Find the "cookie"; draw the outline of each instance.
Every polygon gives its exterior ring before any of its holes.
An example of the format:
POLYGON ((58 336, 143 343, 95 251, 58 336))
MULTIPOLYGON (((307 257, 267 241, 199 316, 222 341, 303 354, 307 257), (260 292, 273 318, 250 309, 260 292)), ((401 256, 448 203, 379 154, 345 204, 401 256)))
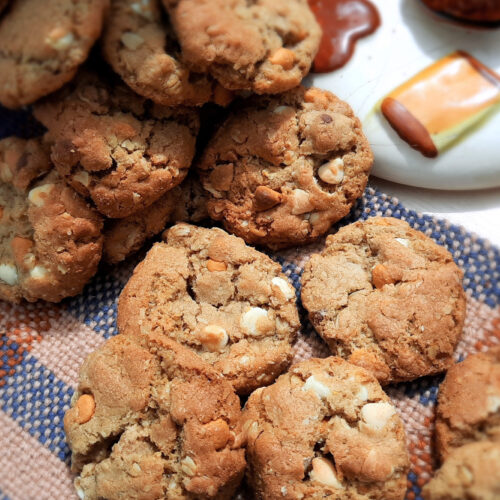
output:
POLYGON ((203 185, 210 194, 208 209, 211 217, 222 222, 227 230, 243 238, 247 243, 264 245, 274 249, 308 243, 317 239, 330 229, 331 225, 348 214, 353 204, 363 193, 373 161, 373 157, 367 140, 363 134, 361 124, 348 105, 329 92, 317 89, 298 88, 276 97, 258 97, 237 108, 212 138, 198 163, 203 185))
POLYGON ((500 0, 423 0, 426 5, 432 9, 462 19, 470 21, 489 22, 496 22, 500 21, 500 0))
POLYGON ((33 302, 39 299, 56 302, 79 293, 97 270, 102 251, 101 218, 83 199, 60 179, 50 162, 48 146, 39 139, 26 140, 14 138, 0 140, 0 299, 15 302, 25 299, 33 302))
POLYGON ((120 333, 145 338, 154 333, 162 334, 190 348, 231 382, 239 394, 247 394, 256 388, 270 383, 287 368, 291 360, 291 345, 300 326, 295 300, 295 290, 281 271, 281 266, 265 255, 245 245, 243 241, 217 228, 207 229, 179 223, 164 234, 165 243, 155 244, 142 263, 138 265, 120 296, 118 310, 118 326, 120 333))
POLYGON ((247 439, 248 481, 259 499, 319 499, 328 498, 356 500, 403 500, 406 489, 406 475, 410 466, 403 425, 395 409, 375 378, 364 369, 350 364, 339 358, 332 357, 323 359, 311 359, 293 366, 289 372, 279 377, 273 385, 256 391, 248 398, 243 415, 243 425, 247 439))
POLYGON ((184 179, 192 162, 199 125, 198 112, 187 108, 170 108, 157 105, 138 96, 123 85, 114 84, 89 73, 79 73, 77 81, 53 97, 36 106, 35 115, 49 130, 50 138, 54 142, 51 157, 57 169, 67 183, 84 196, 91 198, 100 212, 110 218, 124 218, 149 206, 184 179))
POLYGON ((462 500, 466 499, 477 500, 498 500, 500 496, 500 443, 486 442, 469 443, 464 446, 453 450, 433 479, 423 488, 423 497, 427 500, 462 500))
POLYGON ((190 175, 182 184, 169 191, 157 201, 142 211, 122 219, 109 219, 105 221, 103 259, 110 264, 115 264, 122 261, 140 249, 147 240, 162 232, 169 223, 184 222, 198 222, 208 217, 205 193, 196 175, 190 175))
POLYGON ((135 92, 161 105, 201 105, 214 99, 225 105, 231 100, 231 94, 219 85, 208 75, 191 72, 184 63, 178 47, 178 43, 167 16, 163 11, 160 0, 112 0, 110 14, 102 39, 103 55, 112 67, 135 92))
POLYGON ((495 440, 500 441, 500 347, 496 347, 487 352, 469 356, 466 360, 453 366, 449 369, 443 382, 440 386, 436 419, 436 447, 442 462, 455 449, 473 441, 488 440, 495 440))
POLYGON ((245 461, 242 437, 240 403, 230 384, 193 353, 165 337, 149 336, 147 346, 140 346, 131 339, 120 335, 109 340, 87 358, 81 369, 78 387, 64 419, 64 425, 68 443, 72 452, 72 468, 78 475, 74 483, 79 497, 86 500, 113 499, 230 499, 242 478, 245 467, 245 461))
POLYGON ((16 108, 29 104, 46 95, 57 90, 72 79, 80 65, 86 60, 92 46, 100 35, 105 14, 110 0, 84 0, 76 2, 69 0, 16 0, 0 21, 0 73, 2 77, 0 83, 0 103, 9 108, 16 108))
POLYGON ((321 37, 321 30, 306 0, 258 0, 251 2, 244 0, 162 0, 170 14, 171 21, 178 37, 184 59, 197 71, 211 73, 226 89, 251 91, 258 94, 279 93, 296 87, 307 74, 318 50, 321 37))
POLYGON ((306 265, 302 278, 302 302, 315 329, 327 343, 333 353, 373 372, 381 383, 407 381, 446 370, 453 363, 453 352, 462 332, 465 313, 465 295, 461 285, 463 273, 453 261, 451 254, 422 233, 411 228, 406 222, 392 218, 375 217, 364 221, 360 221, 340 229, 337 234, 328 237, 322 254, 315 254, 306 265))

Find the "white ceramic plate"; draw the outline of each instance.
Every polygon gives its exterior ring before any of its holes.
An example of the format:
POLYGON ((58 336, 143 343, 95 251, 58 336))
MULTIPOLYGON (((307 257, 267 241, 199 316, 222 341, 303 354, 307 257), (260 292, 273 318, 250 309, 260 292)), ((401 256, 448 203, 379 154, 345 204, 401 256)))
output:
POLYGON ((496 112, 486 122, 455 145, 434 159, 427 159, 401 140, 380 114, 373 111, 378 101, 392 90, 430 64, 456 50, 465 50, 495 71, 500 72, 500 28, 490 29, 476 29, 453 23, 433 13, 418 0, 374 0, 381 14, 382 24, 375 34, 358 41, 354 56, 346 66, 332 73, 312 75, 308 82, 331 91, 349 103, 363 122, 365 132, 370 140, 375 156, 374 175, 392 181, 413 186, 451 190, 478 189, 500 186, 500 112, 496 112))

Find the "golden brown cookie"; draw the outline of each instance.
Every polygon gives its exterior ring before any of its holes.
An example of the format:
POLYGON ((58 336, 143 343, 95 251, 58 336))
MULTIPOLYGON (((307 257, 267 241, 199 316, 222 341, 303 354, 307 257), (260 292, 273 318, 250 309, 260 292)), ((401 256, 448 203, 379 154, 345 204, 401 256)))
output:
POLYGON ((92 46, 100 35, 105 14, 109 5, 109 0, 79 0, 78 2, 66 0, 15 0, 0 21, 0 103, 9 108, 16 108, 32 103, 41 97, 55 91, 72 79, 80 65, 86 60, 92 46))
POLYGON ((281 266, 265 255, 248 246, 240 239, 230 235, 219 229, 207 229, 179 223, 165 233, 166 243, 155 244, 144 260, 137 268, 120 296, 118 311, 118 326, 120 333, 145 338, 154 333, 160 333, 190 348, 231 382, 239 394, 247 394, 256 388, 270 383, 287 368, 291 360, 291 347, 300 325, 295 300, 295 290, 281 270, 281 266))
POLYGON ((258 0, 250 2, 242 0, 162 0, 168 10, 185 59, 195 71, 209 72, 226 88, 232 90, 247 90, 260 94, 284 92, 297 86, 308 72, 319 47, 321 30, 306 0, 258 0))
POLYGON ((104 31, 102 43, 104 56, 114 69, 135 92, 161 105, 200 105, 214 99, 221 101, 221 104, 227 104, 231 98, 229 91, 225 91, 208 75, 191 72, 182 60, 177 40, 169 21, 168 15, 164 13, 160 0, 112 0, 110 14, 104 31))
POLYGON ((197 111, 187 108, 170 108, 157 105, 138 96, 121 84, 98 78, 95 74, 81 72, 75 82, 57 94, 36 106, 35 115, 49 130, 50 137, 53 142, 51 157, 57 169, 66 182, 84 196, 91 198, 100 212, 110 218, 123 218, 148 207, 185 178, 194 156, 196 139, 199 128, 199 119, 197 111))
POLYGON ((40 139, 25 140, 14 138, 0 140, 0 299, 17 302, 24 298, 29 301, 43 300, 58 302, 64 298, 80 293, 85 285, 96 272, 102 253, 101 218, 82 198, 62 181, 50 162, 48 146, 40 139))
POLYGON ((435 10, 462 19, 470 21, 489 22, 495 22, 500 21, 500 0, 423 0, 426 5, 435 10))
POLYGON ((146 345, 140 346, 132 339, 120 335, 109 340, 87 358, 81 369, 78 387, 64 419, 64 426, 72 454, 72 470, 78 474, 75 483, 78 495, 86 500, 150 499, 151 500, 230 499, 242 479, 245 468, 245 461, 242 437, 240 403, 230 384, 222 379, 212 368, 188 350, 164 337, 150 336, 146 345))
POLYGON ((326 246, 321 254, 315 254, 306 265, 302 278, 302 302, 315 329, 328 344, 332 352, 373 372, 381 383, 405 381, 446 370, 453 362, 453 352, 462 332, 465 314, 465 296, 462 286, 462 272, 453 261, 451 254, 422 233, 411 228, 406 222, 392 218, 376 217, 344 227, 327 238, 326 246))
POLYGON ((227 230, 243 238, 247 243, 265 245, 273 249, 308 243, 317 239, 329 230, 332 224, 348 214, 352 206, 364 191, 373 160, 372 152, 362 131, 361 124, 348 105, 329 92, 317 89, 306 89, 301 87, 276 97, 262 97, 251 99, 245 104, 237 107, 208 144, 197 166, 201 174, 203 186, 210 194, 208 209, 211 217, 222 222, 227 230))
POLYGON ((273 385, 257 390, 248 398, 243 415, 247 439, 248 480, 258 499, 313 499, 334 498, 338 500, 403 500, 406 489, 406 475, 410 466, 403 425, 395 409, 375 378, 365 370, 334 357, 323 359, 311 359, 293 366, 289 372, 279 377, 273 385))
POLYGON ((500 496, 500 442, 484 442, 471 443, 453 450, 435 476, 423 489, 423 497, 428 500, 498 500, 500 496))
POLYGON ((110 264, 115 264, 124 260, 140 249, 147 240, 164 231, 168 224, 179 222, 198 222, 209 217, 206 207, 206 194, 202 187, 196 174, 187 177, 182 184, 169 191, 158 200, 147 208, 128 217, 120 219, 109 219, 105 221, 103 259, 110 264))
POLYGON ((436 419, 436 446, 442 462, 455 449, 470 442, 484 440, 493 440, 500 441, 500 346, 487 352, 469 356, 466 360, 453 366, 449 369, 443 382, 440 387, 436 419))

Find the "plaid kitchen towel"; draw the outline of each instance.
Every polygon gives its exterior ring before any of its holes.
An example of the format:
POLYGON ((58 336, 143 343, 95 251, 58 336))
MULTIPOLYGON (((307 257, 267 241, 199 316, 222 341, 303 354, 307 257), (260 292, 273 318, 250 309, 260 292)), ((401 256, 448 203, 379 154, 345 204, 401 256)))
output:
MULTIPOLYGON (((12 305, 0 301, 0 498, 13 500, 76 499, 69 467, 70 454, 63 431, 63 418, 77 384, 78 370, 85 357, 110 337, 117 334, 116 321, 117 299, 140 256, 119 266, 102 269, 80 296, 52 305, 44 303, 12 305)), ((457 360, 471 353, 487 349, 500 343, 500 250, 460 228, 447 222, 405 209, 397 200, 368 187, 364 196, 343 224, 377 215, 401 218, 449 249, 464 272, 464 286, 467 292, 468 302, 464 335, 456 351, 457 360)), ((408 477, 407 500, 419 500, 421 489, 433 474, 432 441, 434 410, 441 377, 426 377, 410 383, 394 385, 387 389, 405 422, 411 459, 411 470, 408 477)), ((321 249, 322 242, 308 247, 281 252, 271 256, 278 260, 300 294, 300 274, 310 254, 321 249)), ((311 327, 302 310, 302 330, 295 346, 295 362, 313 356, 328 356, 327 348, 311 327)), ((41 132, 27 113, 11 113, 0 109, 0 137, 15 134, 26 136, 41 132)))

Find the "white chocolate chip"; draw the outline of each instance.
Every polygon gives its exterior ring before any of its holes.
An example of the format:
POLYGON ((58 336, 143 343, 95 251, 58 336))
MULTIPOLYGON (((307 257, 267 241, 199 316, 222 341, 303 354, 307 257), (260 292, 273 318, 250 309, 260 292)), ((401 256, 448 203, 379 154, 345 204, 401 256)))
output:
POLYGON ((89 176, 88 172, 84 171, 78 171, 73 177, 73 179, 81 184, 86 187, 88 187, 89 183, 89 176))
POLYGON ((181 469, 186 475, 190 476, 194 476, 197 468, 195 463, 192 458, 188 456, 184 458, 181 462, 181 469))
POLYGON ((409 240, 404 238, 395 238, 396 241, 402 245, 406 247, 409 247, 409 240))
POLYGON ((342 158, 336 158, 321 166, 318 171, 318 175, 323 182, 334 185, 338 184, 343 181, 344 175, 344 162, 342 158))
POLYGON ((313 391, 320 399, 325 398, 331 395, 330 389, 323 383, 318 380, 312 375, 306 380, 302 390, 307 391, 313 391))
POLYGON ((282 486, 280 491, 281 491, 282 496, 286 496, 287 494, 287 488, 284 486, 282 486))
POLYGON ((126 47, 131 50, 135 50, 139 48, 144 42, 144 39, 140 36, 134 33, 130 32, 127 32, 122 35, 121 40, 122 42, 125 46, 126 47))
POLYGON ((313 212, 310 216, 309 220, 311 224, 315 224, 320 220, 321 216, 319 212, 313 212))
POLYGON ((40 186, 33 189, 29 192, 28 197, 29 201, 36 206, 41 207, 45 204, 45 199, 49 196, 51 192, 54 187, 54 184, 47 184, 40 186))
POLYGON ((150 6, 150 0, 141 0, 132 4, 131 3, 131 8, 135 13, 140 15, 146 18, 147 19, 152 20, 153 18, 152 12, 150 6))
POLYGON ((282 105, 278 106, 273 110, 274 115, 275 114, 280 114, 289 109, 292 109, 288 106, 282 105))
POLYGON ((47 274, 47 269, 42 266, 38 265, 32 269, 30 273, 30 277, 34 279, 43 279, 47 274))
POLYGON ((366 401, 368 400, 369 396, 367 388, 363 385, 362 385, 356 396, 357 398, 358 399, 362 401, 366 401))
POLYGON ((76 488, 76 492, 80 500, 84 500, 85 499, 85 495, 84 491, 80 488, 76 488))
POLYGON ((287 300, 289 300, 296 296, 295 295, 295 294, 291 287, 287 282, 287 281, 279 277, 276 277, 272 279, 272 284, 276 286, 282 293, 287 300))
POLYGON ((199 334, 198 337, 203 348, 211 352, 221 351, 227 344, 229 339, 228 335, 225 329, 217 325, 206 325, 199 334))
POLYGON ((169 233, 175 236, 188 236, 191 232, 191 231, 190 227, 186 225, 180 224, 170 229, 169 233))
POLYGON ((253 336, 256 336, 260 334, 258 323, 263 318, 267 319, 268 315, 267 311, 261 308, 257 307, 253 307, 241 316, 240 323, 242 328, 248 333, 253 336))
POLYGON ((292 208, 291 213, 294 215, 300 215, 309 212, 314 208, 310 200, 310 196, 308 192, 300 189, 295 189, 292 193, 292 208))
POLYGON ((53 48, 60 51, 68 49, 75 42, 75 38, 74 34, 70 32, 66 33, 61 30, 57 28, 53 30, 45 40, 45 42, 53 48))
POLYGON ((133 475, 138 475, 143 472, 139 464, 135 462, 132 465, 131 470, 133 473, 133 475))
POLYGON ((239 364, 245 365, 249 363, 250 359, 250 357, 245 355, 239 358, 239 364))
POLYGON ((489 395, 487 399, 488 403, 487 404, 488 412, 491 413, 496 413, 500 408, 500 396, 496 395, 489 395))
POLYGON ((16 267, 12 265, 8 264, 0 264, 0 281, 2 281, 8 285, 13 286, 18 283, 18 273, 16 267))
POLYGON ((361 415, 362 419, 367 426, 373 430, 382 430, 387 424, 390 419, 396 412, 395 408, 390 403, 384 402, 379 402, 377 403, 369 403, 363 406, 361 410, 361 415))
POLYGON ((337 477, 335 468, 332 462, 325 458, 321 457, 317 457, 312 460, 312 469, 309 475, 311 480, 337 489, 343 489, 343 486, 337 477))

